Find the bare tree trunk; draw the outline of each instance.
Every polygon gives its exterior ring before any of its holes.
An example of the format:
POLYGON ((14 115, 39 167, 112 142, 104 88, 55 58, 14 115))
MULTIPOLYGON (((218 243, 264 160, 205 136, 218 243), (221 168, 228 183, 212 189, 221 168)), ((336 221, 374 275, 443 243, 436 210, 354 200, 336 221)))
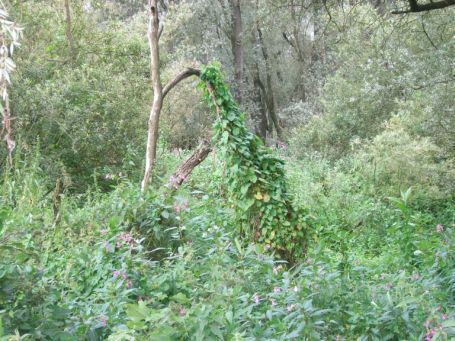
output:
POLYGON ((208 140, 204 139, 197 148, 192 154, 184 163, 180 165, 174 173, 169 182, 169 186, 172 188, 176 188, 182 184, 188 177, 196 166, 206 159, 206 158, 211 151, 211 148, 208 140))
POLYGON ((71 13, 70 9, 69 0, 64 0, 65 13, 66 23, 66 35, 71 54, 71 58, 72 56, 73 60, 76 56, 76 52, 77 53, 72 32, 72 24, 71 13))
POLYGON ((275 127, 277 134, 277 136, 280 140, 282 137, 282 128, 276 113, 276 102, 273 90, 272 81, 272 72, 267 48, 265 45, 261 29, 258 24, 256 28, 258 33, 259 41, 264 59, 265 63, 265 67, 267 90, 267 105, 271 121, 272 121, 275 127))
POLYGON ((253 69, 253 79, 254 95, 255 101, 258 106, 257 111, 253 118, 255 122, 255 130, 257 135, 261 137, 265 142, 269 129, 269 124, 267 114, 267 106, 265 101, 266 95, 265 88, 260 78, 259 66, 256 60, 253 69))
MULTIPOLYGON (((254 29, 251 32, 251 41, 255 48, 253 49, 254 55, 254 64, 252 68, 253 87, 254 101, 258 107, 255 111, 253 117, 255 129, 256 134, 262 138, 265 143, 269 129, 269 124, 267 114, 267 106, 266 102, 267 94, 263 83, 260 76, 259 59, 259 54, 257 46, 259 46, 258 31, 259 24, 257 20, 256 20, 254 29)), ((258 8, 258 1, 256 1, 256 12, 258 8)))
POLYGON ((151 75, 153 91, 153 100, 150 114, 148 122, 148 132, 145 162, 145 168, 144 177, 141 186, 142 191, 144 191, 150 180, 154 162, 156 157, 156 151, 158 136, 159 121, 163 100, 162 83, 161 85, 159 62, 159 47, 158 40, 159 24, 157 0, 149 0, 149 4, 150 16, 148 30, 148 37, 151 56, 150 55, 151 67, 151 75))
MULTIPOLYGON (((299 26, 301 24, 299 19, 297 18, 295 4, 294 0, 291 0, 291 15, 293 22, 293 28, 294 44, 293 46, 297 54, 298 68, 301 77, 302 77, 305 69, 305 56, 304 49, 301 38, 299 26)), ((298 86, 298 90, 304 102, 306 99, 306 91, 303 79, 301 78, 298 86)))
POLYGON ((13 152, 16 145, 12 135, 12 119, 10 109, 9 100, 9 96, 10 95, 6 94, 3 104, 2 119, 2 124, 3 126, 2 131, 2 136, 4 133, 4 139, 6 143, 8 152, 7 158, 9 166, 13 166, 13 152))
POLYGON ((144 176, 141 185, 141 190, 144 191, 150 181, 154 164, 156 157, 156 153, 158 138, 159 121, 164 98, 178 83, 191 76, 200 76, 200 70, 192 68, 188 68, 180 73, 165 86, 162 86, 160 75, 159 56, 159 38, 164 26, 160 26, 157 0, 149 0, 149 4, 150 16, 148 30, 148 36, 150 51, 151 77, 153 92, 153 99, 148 122, 148 131, 145 161, 145 167, 144 176))
POLYGON ((234 57, 235 80, 236 86, 235 92, 234 92, 236 101, 241 105, 242 101, 243 75, 244 57, 242 39, 243 29, 241 13, 240 0, 230 0, 231 7, 232 27, 231 40, 232 50, 234 57))

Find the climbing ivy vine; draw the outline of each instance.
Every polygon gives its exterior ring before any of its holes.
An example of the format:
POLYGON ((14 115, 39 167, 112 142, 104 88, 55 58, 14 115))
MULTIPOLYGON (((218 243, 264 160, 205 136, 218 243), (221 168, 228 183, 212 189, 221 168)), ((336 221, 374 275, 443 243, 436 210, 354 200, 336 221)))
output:
POLYGON ((211 110, 219 116, 215 124, 215 134, 214 138, 226 163, 225 177, 229 196, 230 204, 234 207, 240 226, 240 232, 267 248, 275 250, 282 256, 291 261, 304 255, 307 241, 307 216, 303 210, 295 208, 292 203, 292 199, 288 191, 284 168, 284 162, 272 155, 271 150, 265 146, 260 138, 249 131, 245 123, 245 116, 240 110, 223 78, 220 68, 217 64, 211 64, 202 69, 199 86, 203 91, 204 98, 211 110))

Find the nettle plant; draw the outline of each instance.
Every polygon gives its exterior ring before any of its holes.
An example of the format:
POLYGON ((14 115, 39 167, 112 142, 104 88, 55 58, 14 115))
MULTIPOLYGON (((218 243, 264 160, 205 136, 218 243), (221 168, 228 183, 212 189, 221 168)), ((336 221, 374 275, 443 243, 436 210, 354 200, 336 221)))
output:
POLYGON ((294 207, 287 186, 283 161, 273 156, 270 149, 265 146, 260 138, 249 131, 245 122, 245 115, 240 110, 223 78, 220 68, 217 64, 210 64, 201 71, 199 88, 203 90, 204 98, 213 112, 217 113, 218 119, 215 125, 215 133, 214 137, 226 165, 224 177, 226 181, 229 197, 229 202, 235 210, 239 222, 240 233, 249 237, 266 249, 270 248, 277 251, 280 255, 289 261, 293 261, 303 256, 306 252, 308 217, 305 211, 294 207))

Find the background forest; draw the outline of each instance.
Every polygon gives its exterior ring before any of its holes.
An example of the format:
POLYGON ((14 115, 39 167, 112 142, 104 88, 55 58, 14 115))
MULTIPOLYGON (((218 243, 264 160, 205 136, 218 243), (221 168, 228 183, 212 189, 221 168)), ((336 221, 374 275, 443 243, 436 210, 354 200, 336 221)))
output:
POLYGON ((156 161, 149 187, 142 192, 149 115, 152 98, 150 50, 147 35, 150 15, 146 0, 1 0, 0 83, 3 126, 0 153, 0 340, 437 340, 455 339, 455 6, 417 12, 416 1, 218 0, 158 0, 160 23, 160 68, 163 85, 187 67, 201 69, 200 79, 192 76, 179 84, 166 96, 162 108, 156 161), (174 186, 174 172, 201 142, 209 140, 212 151, 181 185, 174 186))

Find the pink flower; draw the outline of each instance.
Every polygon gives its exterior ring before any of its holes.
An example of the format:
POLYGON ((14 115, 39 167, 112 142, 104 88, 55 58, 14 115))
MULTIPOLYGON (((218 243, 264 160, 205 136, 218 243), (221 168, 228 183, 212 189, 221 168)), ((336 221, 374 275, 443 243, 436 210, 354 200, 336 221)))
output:
POLYGON ((425 335, 425 341, 430 341, 432 339, 436 332, 434 328, 430 329, 425 335))
POLYGON ((380 279, 383 280, 384 280, 387 274, 386 273, 382 273, 380 276, 380 279))
POLYGON ((119 248, 121 247, 122 243, 125 244, 130 247, 134 246, 134 241, 133 237, 130 233, 124 232, 121 233, 121 234, 117 236, 117 238, 116 247, 119 248))
POLYGON ((287 306, 287 311, 290 312, 294 310, 295 309, 295 305, 293 304, 287 306))
POLYGON ((386 289, 389 290, 393 288, 393 285, 391 283, 387 283, 385 286, 386 289))
POLYGON ((168 182, 169 182, 170 187, 176 189, 178 187, 179 183, 179 178, 172 176, 170 177, 168 182))
POLYGON ((120 274, 120 272, 116 270, 114 271, 113 271, 112 275, 114 279, 118 277, 120 274))
POLYGON ((442 233, 444 230, 444 226, 442 224, 438 224, 436 227, 436 232, 438 233, 442 233))
POLYGON ((188 210, 188 203, 186 200, 180 203, 177 202, 177 201, 173 203, 173 209, 178 213, 183 210, 184 211, 188 210))
POLYGON ((442 320, 446 320, 448 317, 448 315, 446 314, 442 314, 441 317, 442 320))
POLYGON ((107 325, 107 318, 105 316, 101 316, 99 317, 100 323, 100 324, 102 327, 106 327, 107 325))
POLYGON ((259 304, 260 300, 259 296, 256 292, 252 297, 252 298, 256 305, 259 304))
POLYGON ((276 306, 276 304, 277 304, 275 299, 271 299, 271 304, 272 306, 276 306))
POLYGON ((429 328, 430 324, 430 322, 431 321, 427 320, 423 323, 423 325, 425 328, 429 328))
POLYGON ((101 228, 100 233, 103 235, 107 234, 108 230, 106 229, 102 229, 101 228))
POLYGON ((186 311, 184 307, 181 307, 179 310, 179 316, 183 316, 182 317, 186 315, 186 311))
POLYGON ((123 271, 121 275, 123 280, 126 280, 128 277, 126 273, 124 272, 123 271))
POLYGON ((129 289, 132 287, 132 281, 130 280, 128 280, 126 284, 126 288, 129 289))
POLYGON ((281 288, 277 287, 276 287, 273 289, 274 293, 280 293, 281 292, 281 288))

